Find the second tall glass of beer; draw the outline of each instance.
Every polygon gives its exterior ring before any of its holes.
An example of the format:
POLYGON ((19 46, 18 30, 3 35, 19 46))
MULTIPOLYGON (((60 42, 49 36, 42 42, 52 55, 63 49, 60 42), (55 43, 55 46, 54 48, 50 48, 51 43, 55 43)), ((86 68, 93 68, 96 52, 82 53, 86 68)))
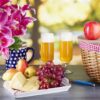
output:
POLYGON ((54 35, 51 33, 43 33, 41 36, 41 42, 40 53, 41 59, 43 62, 52 61, 53 61, 54 57, 54 35))
POLYGON ((72 33, 68 32, 64 33, 66 32, 62 33, 61 32, 60 39, 60 60, 63 62, 68 64, 72 59, 73 51, 72 37, 72 33))
MULTIPOLYGON (((65 67, 69 64, 72 59, 73 53, 73 48, 72 37, 73 37, 71 32, 63 32, 62 34, 61 32, 60 39, 60 59, 62 63, 63 63, 65 67)), ((67 70, 68 73, 71 73, 69 72, 71 71, 67 70)))

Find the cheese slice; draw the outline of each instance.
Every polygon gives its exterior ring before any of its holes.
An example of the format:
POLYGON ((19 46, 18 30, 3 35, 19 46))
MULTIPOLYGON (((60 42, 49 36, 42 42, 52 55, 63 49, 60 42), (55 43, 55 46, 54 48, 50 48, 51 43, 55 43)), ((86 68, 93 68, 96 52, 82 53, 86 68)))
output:
POLYGON ((26 78, 21 72, 17 72, 14 76, 10 82, 10 87, 14 89, 16 89, 22 91, 27 91, 38 90, 39 88, 39 82, 38 77, 35 76, 30 78, 31 79, 26 79, 26 78))
POLYGON ((39 88, 39 81, 37 77, 33 77, 27 80, 27 81, 24 85, 21 90, 23 91, 27 91, 38 90, 39 88))
POLYGON ((27 80, 24 75, 20 72, 17 72, 12 79, 10 83, 10 87, 14 89, 18 89, 19 90, 23 87, 27 80))

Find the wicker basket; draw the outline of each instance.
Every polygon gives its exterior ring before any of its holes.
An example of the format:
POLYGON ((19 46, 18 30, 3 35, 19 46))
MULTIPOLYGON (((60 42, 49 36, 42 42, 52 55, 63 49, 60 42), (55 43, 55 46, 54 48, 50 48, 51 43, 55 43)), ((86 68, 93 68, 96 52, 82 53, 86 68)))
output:
POLYGON ((100 84, 100 40, 87 40, 83 38, 85 37, 80 36, 79 38, 78 36, 79 42, 79 46, 81 49, 82 60, 87 73, 92 80, 96 82, 99 82, 100 84))

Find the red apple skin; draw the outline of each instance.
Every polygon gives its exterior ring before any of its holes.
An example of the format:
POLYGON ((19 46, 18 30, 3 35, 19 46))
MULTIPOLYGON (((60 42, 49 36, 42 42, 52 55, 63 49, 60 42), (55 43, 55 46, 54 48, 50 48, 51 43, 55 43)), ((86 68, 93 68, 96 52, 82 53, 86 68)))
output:
POLYGON ((22 59, 20 59, 17 64, 16 67, 17 70, 23 73, 24 73, 26 69, 28 66, 28 64, 26 60, 22 59))
POLYGON ((100 38, 100 23, 95 21, 91 21, 87 22, 84 26, 84 34, 86 38, 86 39, 91 40, 95 40, 100 38))

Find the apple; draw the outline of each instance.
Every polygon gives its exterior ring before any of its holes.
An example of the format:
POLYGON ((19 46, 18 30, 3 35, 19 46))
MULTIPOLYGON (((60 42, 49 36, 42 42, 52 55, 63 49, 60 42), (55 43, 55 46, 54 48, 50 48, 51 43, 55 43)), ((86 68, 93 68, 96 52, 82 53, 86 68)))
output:
POLYGON ((36 75, 36 68, 34 66, 30 66, 26 68, 24 75, 28 78, 29 78, 36 75))
POLYGON ((16 67, 17 70, 23 73, 24 73, 26 69, 28 66, 28 64, 26 60, 24 59, 20 59, 17 64, 16 67))
POLYGON ((12 79, 13 77, 17 72, 18 71, 14 68, 11 68, 9 69, 3 74, 2 79, 6 81, 8 81, 12 79))
POLYGON ((100 23, 98 22, 92 21, 87 22, 84 26, 84 34, 86 38, 87 39, 91 40, 95 40, 100 38, 100 23))

